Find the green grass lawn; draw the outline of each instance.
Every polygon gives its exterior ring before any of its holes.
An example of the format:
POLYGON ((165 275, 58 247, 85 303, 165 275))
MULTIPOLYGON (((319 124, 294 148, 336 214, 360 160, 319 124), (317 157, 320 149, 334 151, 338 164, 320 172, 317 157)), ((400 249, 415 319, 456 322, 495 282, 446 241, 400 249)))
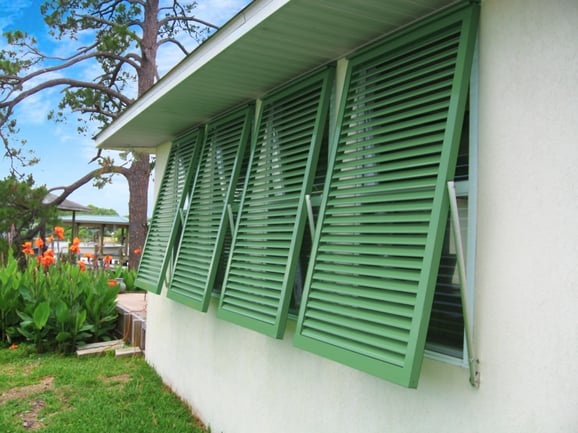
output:
POLYGON ((148 366, 142 357, 131 357, 119 358, 109 355, 78 358, 73 356, 29 353, 23 347, 14 350, 0 349, 0 432, 7 433, 38 431, 45 433, 156 433, 178 432, 185 433, 207 433, 206 429, 191 414, 188 408, 165 386, 152 368, 148 366))

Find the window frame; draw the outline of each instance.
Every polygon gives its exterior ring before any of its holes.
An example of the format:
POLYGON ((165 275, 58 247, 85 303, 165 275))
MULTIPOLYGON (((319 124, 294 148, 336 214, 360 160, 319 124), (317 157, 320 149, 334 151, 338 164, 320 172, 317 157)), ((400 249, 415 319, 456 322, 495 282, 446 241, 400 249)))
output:
MULTIPOLYGON (((478 211, 477 207, 478 195, 478 156, 479 134, 478 106, 479 98, 479 51, 478 40, 476 40, 470 77, 469 98, 469 127, 468 142, 469 146, 468 167, 468 180, 455 182, 457 198, 468 198, 468 221, 466 246, 466 266, 467 292, 469 304, 467 309, 470 313, 469 321, 473 326, 475 313, 476 252, 477 238, 477 221, 478 211)), ((428 348, 426 342, 425 357, 465 368, 469 368, 467 341, 464 335, 461 357, 453 356, 437 351, 432 346, 428 348)))
MULTIPOLYGON (((326 300, 319 304, 319 291, 333 293, 328 287, 321 288, 320 283, 315 283, 318 288, 312 289, 312 281, 317 281, 315 276, 314 263, 317 259, 315 255, 310 263, 305 292, 305 304, 301 305, 294 341, 294 345, 301 348, 361 370, 408 387, 417 387, 422 360, 424 355, 425 341, 425 334, 429 325, 429 312, 427 308, 428 301, 420 297, 423 296, 433 296, 433 292, 432 285, 435 285, 435 278, 432 282, 432 277, 427 277, 429 282, 423 287, 429 287, 426 291, 430 294, 417 296, 415 306, 420 309, 424 306, 424 315, 417 325, 412 325, 412 330, 408 340, 408 348, 405 354, 405 361, 397 361, 392 358, 385 352, 383 360, 372 355, 372 345, 377 344, 377 339, 373 339, 373 335, 381 335, 377 329, 373 329, 372 322, 375 318, 366 317, 364 312, 363 323, 351 328, 347 324, 341 325, 347 330, 347 334, 343 336, 337 334, 339 326, 330 325, 339 317, 344 314, 349 314, 344 311, 349 310, 352 308, 338 308, 338 310, 344 310, 339 313, 333 313, 330 306, 336 299, 332 301, 326 300), (307 311, 310 307, 307 305, 311 290, 318 293, 315 296, 315 319, 312 320, 307 311), (332 322, 330 320, 327 328, 323 323, 327 318, 328 315, 335 315, 332 322), (356 334, 366 333, 367 337, 358 337, 365 339, 363 340, 356 340, 356 334), (354 349, 358 341, 360 345, 359 349, 354 349), (415 330, 414 326, 419 326, 419 331, 415 330), (327 303, 325 306, 323 302, 327 303), (368 328, 363 331, 360 330, 368 328)), ((394 37, 392 42, 387 41, 389 49, 396 46, 404 35, 411 35, 411 39, 416 38, 421 34, 428 34, 431 25, 433 29, 438 28, 440 29, 454 20, 459 20, 463 34, 459 37, 462 44, 468 57, 472 54, 478 26, 477 21, 479 14, 479 7, 476 5, 462 5, 457 8, 440 16, 436 16, 427 22, 423 22, 416 28, 408 28, 406 32, 402 32, 394 37)), ((459 110, 462 110, 465 105, 465 98, 467 90, 467 84, 469 76, 464 79, 462 68, 471 66, 471 56, 464 64, 456 63, 456 69, 454 73, 454 85, 458 85, 460 90, 453 94, 463 101, 459 103, 461 106, 459 110)), ((441 198, 441 215, 446 213, 448 209, 447 185, 439 183, 436 189, 437 193, 441 198)), ((380 48, 378 43, 377 47, 373 46, 368 47, 367 51, 357 54, 355 58, 359 62, 363 62, 365 58, 377 59, 371 51, 379 52, 380 48)), ((451 134, 453 140, 459 139, 458 132, 461 128, 461 124, 447 124, 452 129, 446 130, 445 134, 451 134)), ((440 229, 436 229, 437 234, 435 236, 437 239, 435 248, 431 244, 428 248, 434 248, 424 254, 429 254, 433 251, 439 251, 441 240, 445 231, 440 235, 440 229)), ((359 130, 362 138, 365 130, 360 128, 364 125, 353 123, 349 127, 352 131, 359 130)), ((433 227, 445 227, 446 221, 445 215, 442 219, 436 218, 433 227)), ((319 248, 319 239, 323 229, 318 228, 314 244, 314 248, 319 248)), ((396 342, 399 337, 396 332, 389 337, 390 341, 396 342)), ((329 186, 327 186, 323 197, 327 197, 330 192, 329 186)), ((339 163, 341 167, 349 166, 345 160, 339 163)), ((359 293, 354 290, 347 295, 348 296, 356 297, 355 293, 359 293)), ((328 206, 324 203, 321 211, 323 220, 325 211, 323 207, 328 206)), ((434 258, 430 263, 436 263, 436 258, 437 252, 434 252, 434 258)), ((353 317, 348 315, 352 324, 357 316, 353 317)), ((452 117, 451 108, 448 112, 448 119, 452 117)), ((456 118, 457 122, 461 122, 461 114, 456 118)), ((383 325, 393 328, 400 325, 383 325)), ((348 75, 352 74, 351 66, 348 70, 348 75)), ((391 351, 402 350, 397 348, 392 347, 391 351)), ((398 303, 402 303, 401 299, 391 302, 398 303)), ((348 89, 348 94, 352 89, 355 91, 357 87, 348 89)), ((424 280, 420 280, 420 286, 424 284, 424 280)), ((436 276, 439 263, 435 265, 436 267, 436 276)), ((372 63, 368 63, 368 67, 372 68, 372 63)), ((364 114, 360 118, 362 121, 366 115, 364 114)), ((334 206, 339 206, 340 202, 336 202, 334 206)), ((328 266, 324 266, 320 269, 328 269, 328 266)), ((353 117, 349 122, 354 122, 355 117, 353 117)), ((327 250, 331 245, 323 247, 327 250)), ((344 110, 344 105, 339 109, 344 110)), ((345 137, 343 146, 346 145, 345 137)), ((440 208, 435 208, 437 213, 440 208)), ((345 134, 342 130, 339 134, 345 134)), ((372 191, 371 187, 366 191, 372 191)), ((347 199, 342 203, 348 203, 347 199)), ((343 182, 338 182, 339 186, 343 182)), ((427 256, 423 256, 425 261, 427 256)), ((430 269, 428 265, 425 269, 430 269)), ((335 289, 341 293, 340 289, 335 289)), ((365 172, 357 170, 360 173, 365 172)), ((328 181, 330 174, 328 172, 328 181)), ((333 268, 336 269, 334 263, 333 268)), ((323 274, 322 270, 319 274, 323 274)), ((373 312, 373 308, 369 310, 373 312)))

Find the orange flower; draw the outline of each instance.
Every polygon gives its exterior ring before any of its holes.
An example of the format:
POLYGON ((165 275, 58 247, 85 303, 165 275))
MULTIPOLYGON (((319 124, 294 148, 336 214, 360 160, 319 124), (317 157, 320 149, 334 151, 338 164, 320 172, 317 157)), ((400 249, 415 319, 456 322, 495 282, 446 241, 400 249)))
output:
POLYGON ((58 238, 59 240, 63 240, 64 238, 64 228, 62 227, 57 226, 55 227, 54 228, 54 233, 58 238))
POLYGON ((40 265, 41 263, 45 268, 45 269, 49 267, 50 265, 54 264, 55 260, 53 256, 47 255, 43 255, 40 261, 40 265))
POLYGON ((134 249, 134 254, 139 255, 141 254, 141 248, 138 248, 134 249))
POLYGON ((83 254, 83 257, 87 258, 91 260, 94 259, 94 254, 93 254, 89 252, 83 254))
POLYGON ((37 237, 35 241, 35 246, 40 249, 44 247, 44 242, 42 238, 41 237, 37 237))
POLYGON ((32 248, 32 242, 24 242, 22 246, 23 247, 22 252, 24 254, 33 255, 35 254, 33 249, 32 248))
POLYGON ((51 235, 47 237, 47 243, 53 243, 54 239, 52 235, 51 235))
POLYGON ((11 350, 18 349, 18 345, 14 344, 11 344, 13 345, 9 346, 10 351, 11 350))
POLYGON ((54 253, 52 249, 47 249, 44 253, 42 259, 42 263, 46 268, 51 265, 55 263, 54 253))
POLYGON ((106 255, 108 256, 105 256, 103 260, 105 262, 103 263, 107 263, 110 264, 112 261, 113 257, 110 255, 106 255))
POLYGON ((72 245, 69 246, 69 249, 71 253, 79 254, 80 252, 79 243, 80 245, 80 239, 77 237, 76 236, 73 240, 72 245))
POLYGON ((80 261, 77 262, 77 263, 81 270, 82 271, 84 272, 86 270, 86 266, 84 262, 80 261))

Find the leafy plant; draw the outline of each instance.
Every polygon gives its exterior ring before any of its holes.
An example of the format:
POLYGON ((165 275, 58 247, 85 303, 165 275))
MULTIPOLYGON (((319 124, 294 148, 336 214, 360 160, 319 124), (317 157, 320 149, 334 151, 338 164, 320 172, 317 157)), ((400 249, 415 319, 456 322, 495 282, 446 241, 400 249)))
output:
POLYGON ((129 291, 133 291, 137 290, 137 289, 135 285, 136 275, 136 271, 129 269, 125 269, 123 274, 123 278, 126 286, 126 290, 129 291))
POLYGON ((23 312, 18 312, 18 314, 22 319, 18 331, 30 341, 38 351, 42 350, 47 339, 50 329, 46 325, 50 316, 50 305, 48 301, 44 301, 35 306, 32 316, 29 315, 23 312))
POLYGON ((85 343, 91 336, 90 332, 93 328, 91 324, 86 324, 87 311, 77 304, 71 309, 60 299, 55 310, 57 332, 55 339, 59 351, 67 353, 74 350, 77 345, 85 343))
POLYGON ((135 286, 136 275, 136 271, 127 268, 117 267, 111 273, 111 278, 122 278, 124 283, 126 287, 126 291, 134 291, 139 290, 135 286))
POLYGON ((75 350, 79 344, 110 339, 115 329, 118 315, 116 308, 117 285, 110 287, 108 283, 109 274, 101 270, 84 271, 78 264, 60 261, 47 264, 40 255, 35 259, 29 257, 24 269, 20 270, 16 259, 11 255, 5 267, 0 267, 0 333, 3 344, 16 342, 20 339, 29 342, 37 351, 52 350, 67 353, 75 350))
POLYGON ((95 340, 100 341, 107 340, 115 328, 118 315, 116 308, 116 298, 118 294, 118 286, 109 286, 106 273, 101 273, 94 281, 93 285, 88 291, 85 304, 87 313, 87 319, 92 328, 92 332, 95 340))
POLYGON ((19 317, 17 313, 23 302, 19 289, 21 278, 21 274, 18 270, 18 262, 9 252, 6 266, 0 269, 0 344, 6 343, 10 344, 13 338, 18 335, 17 330, 17 326, 19 322, 19 317))

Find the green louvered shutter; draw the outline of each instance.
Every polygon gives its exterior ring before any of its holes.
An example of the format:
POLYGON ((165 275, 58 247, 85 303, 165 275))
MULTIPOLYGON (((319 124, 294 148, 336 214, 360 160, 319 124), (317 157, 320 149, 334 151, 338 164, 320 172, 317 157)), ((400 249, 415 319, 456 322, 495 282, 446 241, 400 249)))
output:
POLYGON ((187 185, 190 183, 194 153, 200 143, 201 133, 197 130, 174 142, 171 148, 161 183, 139 266, 135 283, 137 287, 150 291, 157 294, 161 291, 174 243, 181 224, 180 213, 184 197, 183 192, 188 189, 187 185))
POLYGON ((219 317, 278 338, 283 335, 305 223, 305 196, 311 188, 328 109, 331 71, 326 70, 269 97, 263 101, 252 147, 247 179, 238 217, 218 310, 219 317))
POLYGON ((168 297, 198 310, 207 311, 213 286, 218 268, 226 232, 230 228, 228 206, 232 201, 233 192, 242 163, 251 124, 252 108, 246 108, 207 125, 206 137, 199 158, 198 168, 193 185, 189 209, 187 214, 171 282, 168 292, 168 297))
POLYGON ((296 346, 408 387, 417 387, 448 209, 446 185, 455 168, 477 23, 478 7, 463 8, 393 36, 350 60, 336 143, 332 154, 309 268, 294 341, 296 346))

